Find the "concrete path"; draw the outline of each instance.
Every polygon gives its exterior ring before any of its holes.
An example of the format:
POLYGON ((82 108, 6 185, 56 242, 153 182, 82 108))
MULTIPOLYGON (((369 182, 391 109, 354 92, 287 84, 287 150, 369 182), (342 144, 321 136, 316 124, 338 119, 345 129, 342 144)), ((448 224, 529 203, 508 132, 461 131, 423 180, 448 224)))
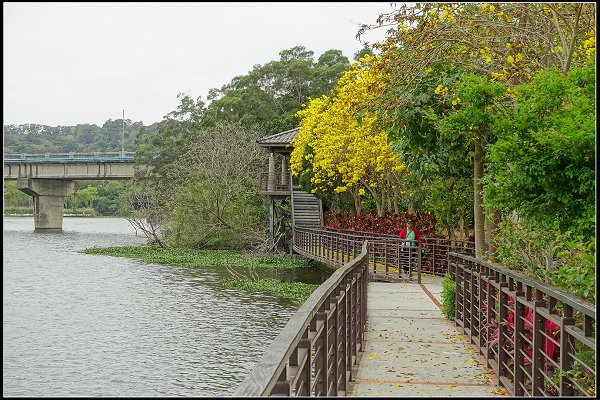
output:
POLYGON ((441 283, 443 278, 432 276, 422 276, 422 285, 415 282, 404 283, 369 282, 368 295, 368 312, 366 346, 353 373, 353 380, 350 384, 348 395, 356 397, 378 396, 393 397, 476 397, 505 395, 506 391, 498 386, 495 374, 486 367, 484 359, 480 357, 476 347, 469 344, 467 339, 451 321, 445 319, 439 307, 441 303, 441 283))

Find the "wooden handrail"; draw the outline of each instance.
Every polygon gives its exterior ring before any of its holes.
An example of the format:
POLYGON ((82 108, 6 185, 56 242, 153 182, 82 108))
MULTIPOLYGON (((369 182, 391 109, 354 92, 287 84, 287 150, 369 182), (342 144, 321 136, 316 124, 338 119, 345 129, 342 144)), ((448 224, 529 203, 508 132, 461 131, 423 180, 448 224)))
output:
POLYGON ((463 254, 450 253, 449 269, 455 280, 456 287, 455 304, 455 322, 462 327, 472 343, 477 344, 489 367, 498 375, 500 383, 514 396, 595 396, 596 371, 595 367, 596 349, 595 342, 596 306, 556 288, 496 264, 488 263, 463 254))
MULTIPOLYGON (((462 327, 473 343, 478 345, 490 368, 498 375, 500 384, 515 396, 595 396, 596 365, 588 360, 591 353, 595 361, 595 332, 596 318, 595 305, 519 273, 494 264, 483 262, 469 255, 452 252, 452 243, 446 243, 443 249, 432 247, 440 254, 446 253, 446 269, 437 272, 449 272, 455 276, 456 290, 455 322, 462 327), (558 348, 556 355, 551 348, 558 348)), ((367 281, 370 275, 385 275, 412 279, 412 263, 416 261, 417 281, 421 281, 421 252, 415 240, 407 248, 407 252, 401 253, 400 239, 392 235, 367 235, 362 232, 342 232, 334 230, 294 227, 294 249, 301 254, 339 268, 309 298, 291 319, 267 350, 259 362, 235 392, 236 396, 344 396, 358 352, 363 349, 367 314, 367 281), (400 268, 407 262, 408 272, 400 268)), ((462 243, 457 247, 470 253, 471 248, 462 243)), ((427 239, 431 246, 444 241, 427 239)))
POLYGON ((352 364, 356 361, 357 352, 363 349, 366 324, 366 295, 368 275, 367 266, 367 243, 364 241, 360 255, 337 270, 321 285, 313 292, 309 298, 292 317, 280 333, 267 349, 258 363, 235 392, 234 396, 269 396, 273 395, 296 396, 336 396, 345 394, 346 384, 350 378, 352 364))

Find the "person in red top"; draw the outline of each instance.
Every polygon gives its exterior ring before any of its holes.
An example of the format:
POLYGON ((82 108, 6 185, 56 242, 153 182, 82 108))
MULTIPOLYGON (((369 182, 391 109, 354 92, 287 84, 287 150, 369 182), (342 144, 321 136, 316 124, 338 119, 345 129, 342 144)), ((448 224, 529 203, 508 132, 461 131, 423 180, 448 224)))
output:
MULTIPOLYGON (((412 219, 408 219, 406 223, 406 227, 401 230, 399 234, 399 239, 416 240, 418 243, 418 247, 422 249, 422 239, 420 234, 418 230, 414 225, 414 221, 412 219)), ((414 247, 414 242, 405 242, 408 246, 413 245, 414 247)))
POLYGON ((403 250, 402 248, 403 256, 402 264, 405 271, 410 271, 409 264, 413 264, 418 251, 423 247, 421 235, 414 225, 414 221, 411 219, 407 219, 406 227, 401 230, 399 234, 399 239, 406 239, 402 242, 403 250), (415 240, 418 250, 414 249, 415 245, 415 240))

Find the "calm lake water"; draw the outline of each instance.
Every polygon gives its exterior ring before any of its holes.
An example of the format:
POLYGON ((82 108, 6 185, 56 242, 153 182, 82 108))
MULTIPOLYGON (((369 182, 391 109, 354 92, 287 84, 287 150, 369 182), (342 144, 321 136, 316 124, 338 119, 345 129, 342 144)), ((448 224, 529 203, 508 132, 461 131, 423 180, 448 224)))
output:
POLYGON ((284 300, 267 295, 222 288, 218 283, 223 271, 154 265, 131 259, 79 253, 84 249, 94 247, 140 245, 147 241, 138 235, 124 218, 64 218, 63 233, 35 233, 33 217, 4 217, 3 261, 3 396, 230 396, 242 381, 297 308, 284 300))

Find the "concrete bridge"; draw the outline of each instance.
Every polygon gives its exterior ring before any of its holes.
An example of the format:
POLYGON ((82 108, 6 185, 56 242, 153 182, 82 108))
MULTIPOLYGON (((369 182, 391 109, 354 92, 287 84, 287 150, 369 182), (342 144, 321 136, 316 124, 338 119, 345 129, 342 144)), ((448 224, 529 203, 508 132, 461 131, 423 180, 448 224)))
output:
POLYGON ((134 153, 128 152, 122 153, 95 153, 79 154, 75 153, 61 154, 24 154, 4 155, 4 180, 16 180, 18 189, 33 197, 35 230, 62 230, 64 198, 74 192, 75 186, 75 180, 93 180, 132 179, 134 172, 134 153))

